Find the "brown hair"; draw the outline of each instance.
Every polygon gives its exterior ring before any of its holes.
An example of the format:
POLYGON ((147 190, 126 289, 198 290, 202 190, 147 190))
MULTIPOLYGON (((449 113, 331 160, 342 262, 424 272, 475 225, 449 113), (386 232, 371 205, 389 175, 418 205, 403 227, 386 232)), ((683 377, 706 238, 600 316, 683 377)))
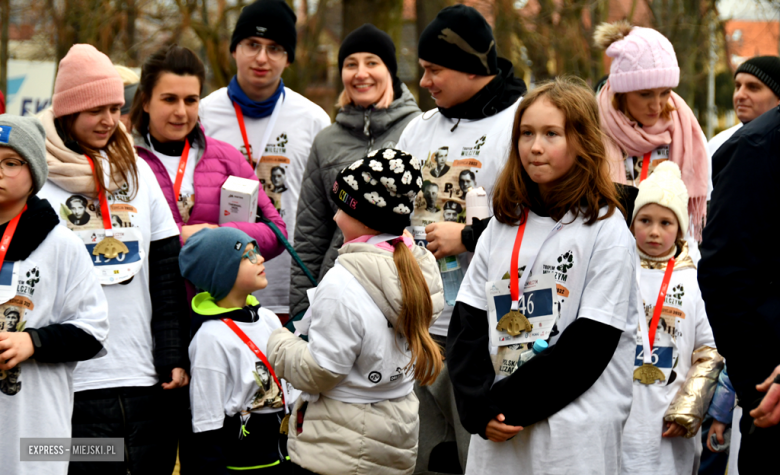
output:
POLYGON ((401 284, 402 296, 402 305, 396 326, 396 332, 405 338, 412 356, 410 361, 404 369, 407 371, 413 367, 414 379, 424 386, 433 383, 442 369, 442 357, 440 348, 430 335, 429 329, 433 315, 433 307, 429 288, 420 268, 412 253, 403 241, 395 243, 393 257, 401 284))
MULTIPOLYGON (((117 171, 125 183, 130 187, 130 199, 135 197, 138 187, 138 171, 134 149, 127 135, 121 128, 119 120, 104 149, 111 169, 109 175, 113 178, 117 171)), ((72 133, 73 125, 80 112, 56 118, 55 121, 64 135, 62 138, 66 145, 70 142, 75 142, 92 160, 94 165, 96 193, 97 196, 103 187, 104 172, 102 168, 102 160, 99 160, 100 150, 95 149, 77 139, 72 133)))
MULTIPOLYGON (((632 117, 628 110, 626 98, 626 93, 615 93, 612 98, 612 106, 617 110, 621 112, 632 121, 638 122, 636 119, 632 117)), ((669 120, 672 112, 676 110, 668 99, 660 113, 660 118, 664 120, 669 120)))
POLYGON ((625 213, 618 200, 616 187, 611 181, 604 140, 605 136, 600 125, 598 108, 594 95, 582 79, 569 77, 560 77, 545 83, 541 84, 523 98, 516 112, 511 139, 511 150, 508 160, 495 185, 493 200, 494 215, 499 222, 512 225, 522 220, 524 208, 543 199, 543 205, 554 220, 561 220, 569 210, 573 212, 575 218, 582 214, 588 225, 611 216, 616 208, 625 213), (520 125, 524 112, 540 98, 546 99, 564 113, 567 146, 574 151, 576 158, 571 169, 553 185, 544 198, 539 197, 538 186, 531 179, 523 167, 519 153, 520 125), (608 211, 600 219, 599 211, 602 206, 608 206, 608 211))
POLYGON ((170 73, 180 76, 194 76, 198 78, 200 84, 201 92, 205 83, 205 67, 196 54, 189 49, 175 44, 162 47, 148 57, 143 66, 139 85, 134 98, 130 114, 130 118, 134 128, 144 137, 148 131, 149 114, 143 110, 143 106, 150 101, 154 88, 158 82, 161 75, 165 73, 170 73))

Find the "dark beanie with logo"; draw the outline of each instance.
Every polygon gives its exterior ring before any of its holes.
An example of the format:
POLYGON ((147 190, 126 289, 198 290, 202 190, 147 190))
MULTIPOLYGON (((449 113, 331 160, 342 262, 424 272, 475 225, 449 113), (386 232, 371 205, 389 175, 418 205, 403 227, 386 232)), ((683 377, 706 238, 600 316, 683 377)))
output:
POLYGON ((497 56, 495 40, 490 26, 481 14, 474 8, 458 4, 443 9, 425 29, 420 36, 418 46, 418 58, 451 69, 471 74, 487 76, 498 74, 497 56))
POLYGON ((401 235, 405 227, 410 225, 410 216, 414 208, 414 201, 421 189, 422 183, 421 164, 419 160, 407 153, 396 149, 381 149, 369 153, 365 158, 357 160, 339 173, 331 191, 331 197, 336 205, 347 214, 374 230, 395 235, 401 235))
POLYGON ((740 65, 736 71, 735 76, 742 72, 753 75, 766 85, 780 99, 780 58, 776 56, 758 56, 747 60, 740 65))
POLYGON ((258 0, 242 9, 233 32, 230 45, 231 53, 235 51, 239 42, 246 38, 253 37, 260 37, 275 41, 285 49, 289 63, 294 62, 297 39, 296 21, 297 17, 288 4, 283 0, 258 0))
POLYGON ((372 53, 379 57, 383 62, 393 77, 396 78, 397 72, 396 49, 391 37, 388 34, 368 22, 354 30, 345 37, 340 47, 338 57, 338 67, 340 72, 343 67, 344 60, 350 55, 356 53, 372 53))

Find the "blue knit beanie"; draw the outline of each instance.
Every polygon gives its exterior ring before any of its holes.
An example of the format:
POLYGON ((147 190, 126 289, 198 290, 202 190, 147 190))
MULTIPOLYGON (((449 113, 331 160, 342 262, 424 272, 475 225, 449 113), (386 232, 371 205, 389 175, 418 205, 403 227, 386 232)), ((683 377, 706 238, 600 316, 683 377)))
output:
POLYGON ((206 291, 217 301, 226 297, 232 289, 235 283, 242 257, 247 244, 253 243, 257 250, 257 242, 243 231, 230 227, 221 227, 212 229, 204 229, 192 235, 187 241, 180 253, 179 260, 180 269, 183 277, 191 282, 197 288, 206 291))

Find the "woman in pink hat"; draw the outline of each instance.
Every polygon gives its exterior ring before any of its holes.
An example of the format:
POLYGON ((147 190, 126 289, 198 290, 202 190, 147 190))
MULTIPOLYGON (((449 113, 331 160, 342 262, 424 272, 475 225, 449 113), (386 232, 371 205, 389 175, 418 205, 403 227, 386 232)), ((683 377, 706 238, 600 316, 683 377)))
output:
POLYGON ((692 111, 682 98, 671 90, 679 84, 680 71, 672 44, 659 32, 650 28, 634 27, 624 21, 601 25, 595 30, 594 41, 612 59, 609 78, 597 95, 602 125, 613 143, 608 144, 612 157, 612 176, 614 181, 636 187, 663 161, 670 160, 679 166, 689 195, 690 230, 687 238, 692 258, 698 262, 698 248, 695 241, 701 241, 701 233, 705 220, 708 191, 711 187, 705 136, 692 111))
MULTIPOLYGON (((123 462, 85 463, 70 462, 69 474, 120 472, 170 475, 176 460, 176 435, 169 428, 171 397, 167 390, 187 385, 188 309, 183 281, 178 266, 179 230, 154 174, 144 160, 138 160, 131 141, 119 119, 124 100, 123 82, 108 57, 90 45, 76 44, 60 62, 51 108, 39 115, 46 132, 47 161, 50 173, 40 193, 58 212, 61 225, 67 227, 83 243, 109 304, 109 336, 106 356, 78 363, 73 374, 74 405, 72 417, 73 437, 115 437, 124 439, 123 462)), ((70 305, 79 306, 83 302, 73 301, 70 305)))

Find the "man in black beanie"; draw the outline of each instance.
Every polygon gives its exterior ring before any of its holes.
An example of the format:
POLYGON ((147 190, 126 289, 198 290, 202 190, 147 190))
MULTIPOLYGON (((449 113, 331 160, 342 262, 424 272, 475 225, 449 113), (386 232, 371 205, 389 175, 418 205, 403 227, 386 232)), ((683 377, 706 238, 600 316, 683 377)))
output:
POLYGON ((736 125, 719 133, 708 142, 708 149, 710 160, 710 170, 712 170, 712 158, 716 151, 738 130, 743 126, 768 111, 780 105, 780 58, 776 56, 758 56, 747 60, 738 67, 734 77, 735 85, 733 97, 734 110, 740 122, 736 125))
MULTIPOLYGON (((255 170, 265 192, 276 206, 286 225, 289 240, 292 241, 302 177, 315 136, 330 123, 330 118, 322 108, 284 85, 281 74, 294 61, 297 35, 295 14, 285 0, 258 0, 242 9, 232 34, 230 50, 236 62, 237 72, 227 87, 217 90, 201 101, 199 113, 206 135, 231 144, 243 154, 255 170)), ((274 277, 259 297, 263 305, 283 317, 289 313, 289 288, 291 260, 286 252, 266 263, 267 272, 274 277)))
MULTIPOLYGON (((490 194, 499 172, 507 160, 515 111, 526 88, 522 80, 514 76, 512 62, 498 57, 492 29, 478 11, 463 4, 444 8, 420 35, 418 46, 419 65, 425 70, 419 85, 429 91, 438 108, 414 119, 401 135, 398 147, 425 161, 422 179, 438 186, 437 202, 428 207, 422 196, 418 197, 412 219, 412 231, 419 243, 425 242, 447 272, 442 274, 445 285, 445 310, 430 330, 432 337, 444 347, 458 289, 479 235, 488 222, 475 220, 472 226, 444 220, 443 211, 446 202, 454 202, 466 209, 465 191, 460 188, 459 176, 467 171, 490 194), (436 160, 437 151, 444 148, 449 151, 443 164, 436 160)), ((420 404, 420 433, 416 473, 431 471, 447 471, 459 460, 461 468, 465 469, 470 432, 480 432, 472 428, 463 429, 456 407, 457 387, 454 392, 446 367, 434 384, 416 389, 420 404), (457 456, 450 455, 457 444, 457 456)))

